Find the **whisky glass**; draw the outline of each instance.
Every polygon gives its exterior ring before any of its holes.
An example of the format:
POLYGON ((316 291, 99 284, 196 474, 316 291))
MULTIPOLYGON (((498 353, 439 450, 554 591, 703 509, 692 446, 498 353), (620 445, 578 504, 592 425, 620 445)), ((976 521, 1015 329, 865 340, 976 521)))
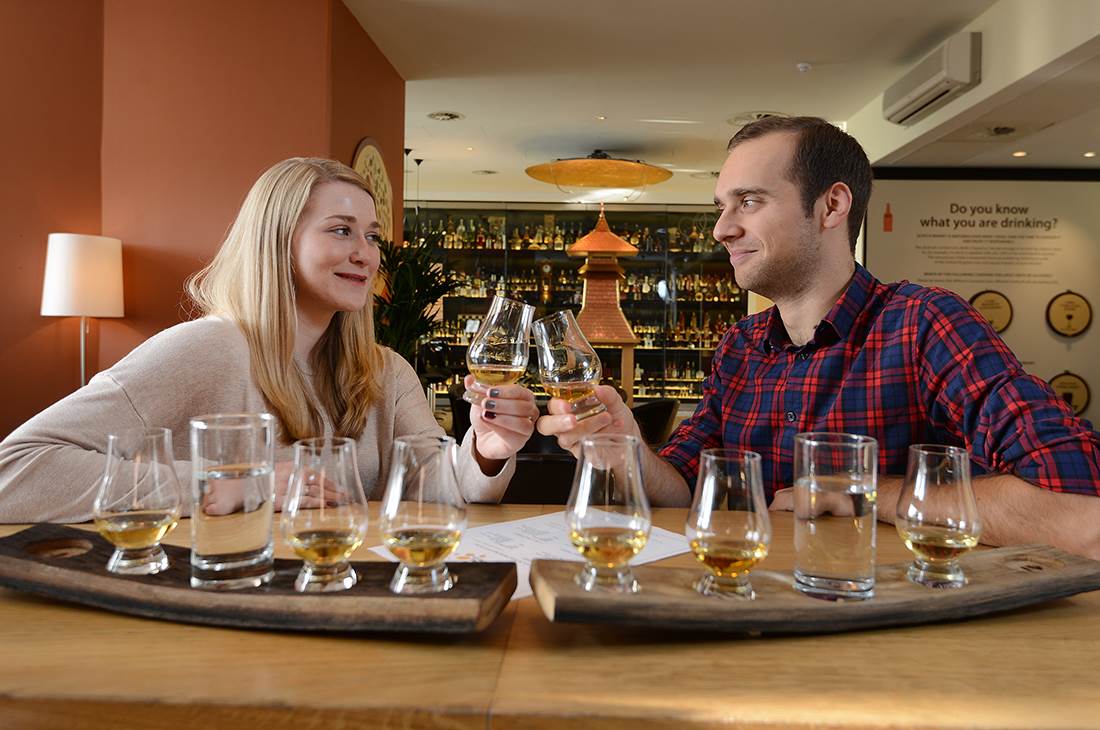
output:
POLYGON ((182 491, 175 471, 171 432, 163 428, 125 430, 108 436, 106 467, 98 487, 93 509, 94 523, 100 534, 116 547, 107 564, 108 572, 125 575, 144 575, 157 573, 168 568, 168 557, 160 545, 161 539, 177 526, 182 504, 182 491))
POLYGON ((630 561, 645 547, 651 527, 651 514, 643 486, 640 456, 641 440, 631 435, 597 435, 582 439, 581 450, 565 515, 572 543, 587 562, 575 578, 584 591, 600 590, 623 593, 633 593, 639 591, 639 585, 630 567, 630 561))
POLYGON ((457 447, 453 437, 408 436, 395 439, 392 452, 390 471, 381 509, 380 528, 386 547, 401 562, 390 583, 391 592, 403 594, 426 594, 449 590, 457 580, 449 571, 444 561, 457 547, 467 523, 465 504, 459 488, 456 469, 457 447))
POLYGON ((529 337, 534 308, 528 304, 499 296, 494 296, 488 313, 467 350, 466 357, 467 367, 479 384, 487 386, 497 386, 516 383, 526 371, 529 357, 529 337))
POLYGON ((708 569, 694 586, 702 595, 749 599, 756 598, 749 579, 749 572, 768 555, 771 536, 771 527, 762 485, 761 457, 757 452, 729 449, 706 449, 701 452, 700 466, 692 504, 684 530, 695 558, 708 569))
POLYGON ((357 576, 349 561, 352 554, 364 541, 368 524, 367 502, 359 475, 356 458, 356 442, 349 438, 312 438, 297 441, 294 445, 294 470, 291 476, 281 520, 282 533, 285 541, 304 562, 295 582, 295 589, 300 592, 330 592, 350 589, 357 581, 357 576))
POLYGON ((605 411, 606 407, 595 394, 595 387, 599 382, 602 370, 600 359, 582 332, 570 310, 564 310, 535 321, 532 326, 539 360, 540 381, 545 390, 553 397, 565 400, 578 421, 605 411))
POLYGON ((915 558, 907 573, 908 579, 915 583, 934 588, 957 588, 966 585, 967 579, 958 561, 961 556, 977 545, 981 534, 981 522, 971 485, 968 453, 962 448, 940 445, 918 444, 909 446, 907 470, 897 507, 895 525, 899 534, 915 558))

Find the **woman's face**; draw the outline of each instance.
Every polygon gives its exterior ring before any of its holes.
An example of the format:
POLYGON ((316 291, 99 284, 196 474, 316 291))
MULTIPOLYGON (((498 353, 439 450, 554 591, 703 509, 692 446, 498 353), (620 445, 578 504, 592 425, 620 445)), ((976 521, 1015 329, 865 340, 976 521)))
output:
POLYGON ((327 321, 337 311, 351 312, 361 309, 368 303, 379 262, 379 225, 374 201, 366 192, 352 184, 338 181, 322 183, 315 186, 293 234, 291 245, 294 281, 297 290, 296 305, 299 313, 319 321, 327 321))

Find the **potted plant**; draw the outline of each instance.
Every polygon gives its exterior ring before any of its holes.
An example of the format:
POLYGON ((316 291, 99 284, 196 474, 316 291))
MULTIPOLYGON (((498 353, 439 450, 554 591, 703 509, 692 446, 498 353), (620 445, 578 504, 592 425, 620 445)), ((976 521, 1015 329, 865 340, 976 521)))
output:
POLYGON ((435 329, 435 319, 440 299, 457 288, 458 282, 453 273, 443 270, 441 263, 433 256, 438 236, 430 236, 426 239, 413 237, 413 241, 403 244, 383 241, 380 245, 380 272, 383 284, 383 291, 375 296, 376 341, 391 348, 415 366, 418 345, 435 329))

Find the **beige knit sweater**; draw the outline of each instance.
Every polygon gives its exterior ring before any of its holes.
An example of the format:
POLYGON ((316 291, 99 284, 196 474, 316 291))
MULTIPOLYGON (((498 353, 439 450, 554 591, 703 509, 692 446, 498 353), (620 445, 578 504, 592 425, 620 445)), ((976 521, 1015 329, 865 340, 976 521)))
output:
MULTIPOLYGON (((105 467, 107 434, 134 427, 164 427, 171 430, 186 512, 190 503, 189 418, 200 414, 268 411, 267 405, 251 376, 248 344, 235 323, 209 317, 175 326, 150 338, 111 368, 95 376, 89 384, 30 419, 0 443, 0 523, 73 522, 91 519, 96 489, 105 467)), ((410 365, 393 351, 383 347, 382 399, 370 408, 364 430, 358 440, 358 463, 364 488, 370 499, 379 499, 385 486, 393 438, 405 435, 444 435, 428 407, 418 379, 410 365)), ((516 467, 513 457, 498 475, 485 476, 473 456, 474 433, 471 428, 459 451, 459 481, 467 501, 497 502, 501 498, 516 467)), ((292 449, 279 437, 276 460, 292 460, 292 449)))

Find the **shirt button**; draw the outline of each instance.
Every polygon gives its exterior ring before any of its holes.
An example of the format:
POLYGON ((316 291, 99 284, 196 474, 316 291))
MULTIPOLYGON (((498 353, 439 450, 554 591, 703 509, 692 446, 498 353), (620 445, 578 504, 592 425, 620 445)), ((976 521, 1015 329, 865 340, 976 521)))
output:
POLYGON ((796 420, 796 414, 792 411, 786 411, 785 417, 787 422, 792 423, 796 420))
POLYGON ((799 354, 798 358, 802 360, 806 360, 810 357, 809 353, 804 352, 799 354))

